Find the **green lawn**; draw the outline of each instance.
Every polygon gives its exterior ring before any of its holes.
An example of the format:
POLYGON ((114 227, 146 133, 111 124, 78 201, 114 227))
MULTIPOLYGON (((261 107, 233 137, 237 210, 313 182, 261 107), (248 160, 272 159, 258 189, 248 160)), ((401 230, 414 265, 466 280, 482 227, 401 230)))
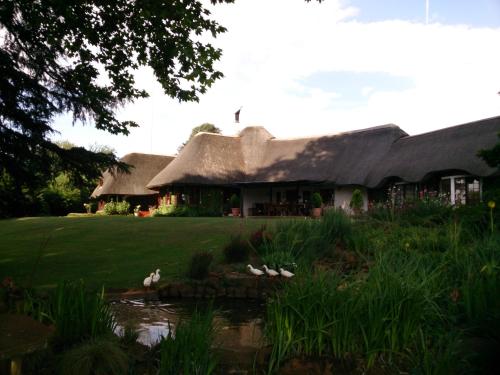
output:
POLYGON ((157 218, 107 217, 61 217, 27 218, 0 221, 0 281, 7 276, 11 276, 19 284, 26 285, 32 277, 34 287, 51 287, 66 279, 84 279, 88 285, 95 287, 103 284, 107 287, 141 287, 143 279, 154 269, 161 268, 163 280, 183 277, 192 254, 204 250, 212 250, 217 260, 221 260, 221 249, 231 235, 243 231, 248 232, 259 227, 266 221, 258 219, 210 218, 157 218))

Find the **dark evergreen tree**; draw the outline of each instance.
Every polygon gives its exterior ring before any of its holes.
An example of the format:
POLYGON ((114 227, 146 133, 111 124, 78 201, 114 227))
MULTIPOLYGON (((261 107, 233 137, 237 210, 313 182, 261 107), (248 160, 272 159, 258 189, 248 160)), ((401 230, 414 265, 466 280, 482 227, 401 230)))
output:
MULTIPOLYGON (((146 97, 148 93, 135 87, 133 71, 141 66, 150 66, 167 95, 182 101, 194 101, 216 80, 222 77, 222 73, 214 69, 213 64, 221 55, 221 51, 202 41, 201 34, 208 33, 215 37, 226 29, 208 18, 210 14, 198 0, 116 0, 110 1, 88 0, 3 0, 0 4, 0 155, 1 199, 8 199, 7 194, 24 194, 42 184, 56 172, 63 170, 76 182, 97 178, 102 170, 117 165, 124 170, 127 166, 118 162, 114 154, 89 151, 80 147, 64 149, 50 141, 49 136, 53 132, 52 123, 56 115, 71 112, 74 120, 92 124, 97 128, 116 134, 129 134, 129 128, 138 125, 130 121, 119 121, 113 112, 116 108, 134 99, 146 97)), ((212 0, 212 2, 231 2, 234 0, 212 0)))

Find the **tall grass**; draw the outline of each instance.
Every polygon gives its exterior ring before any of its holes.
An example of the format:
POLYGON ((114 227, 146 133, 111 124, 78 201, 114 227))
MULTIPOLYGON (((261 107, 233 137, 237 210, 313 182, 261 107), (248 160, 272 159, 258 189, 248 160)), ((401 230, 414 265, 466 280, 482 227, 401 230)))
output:
POLYGON ((47 321, 55 325, 56 330, 53 339, 53 344, 56 349, 68 347, 89 339, 95 339, 104 336, 113 334, 116 326, 116 322, 108 304, 104 299, 103 289, 100 293, 87 291, 84 284, 81 280, 80 282, 65 282, 59 285, 54 293, 45 301, 29 295, 26 299, 25 306, 25 311, 40 320, 47 321))
POLYGON ((285 266, 278 263, 284 261, 282 260, 310 263, 314 260, 328 255, 332 255, 337 245, 346 243, 350 240, 352 233, 352 225, 351 221, 342 211, 334 210, 328 210, 321 220, 305 220, 301 219, 282 221, 278 221, 270 231, 269 235, 264 237, 263 243, 258 250, 260 256, 274 267, 285 266))
POLYGON ((167 337, 163 338, 159 345, 160 349, 160 356, 159 375, 209 375, 214 372, 217 362, 212 351, 212 344, 214 335, 213 320, 213 310, 210 308, 203 312, 196 309, 189 321, 181 321, 176 328, 174 333, 170 330, 167 337))
POLYGON ((422 335, 426 335, 435 325, 439 325, 443 317, 435 299, 440 296, 439 279, 439 271, 433 270, 431 261, 425 266, 419 258, 406 264, 402 261, 395 261, 387 254, 377 259, 377 265, 363 281, 333 275, 319 274, 305 277, 287 286, 282 294, 269 304, 267 315, 267 334, 273 346, 269 369, 274 370, 286 358, 293 355, 345 357, 349 354, 359 356, 364 359, 364 366, 370 368, 381 358, 390 363, 400 356, 406 350, 416 346, 422 335))
MULTIPOLYGON (((486 338, 489 346, 498 351, 500 345, 500 236, 470 237, 470 231, 465 231, 462 222, 456 218, 437 227, 411 226, 394 222, 383 226, 383 231, 371 230, 364 222, 362 227, 370 233, 383 233, 385 237, 372 239, 365 236, 358 242, 371 248, 367 256, 372 258, 372 265, 367 272, 345 275, 306 274, 285 286, 284 291, 267 305, 266 333, 273 348, 269 364, 268 373, 274 372, 285 359, 295 356, 346 358, 358 358, 360 368, 367 369, 381 365, 393 366, 395 370, 422 374, 465 373, 471 364, 470 357, 465 355, 464 341, 486 338)), ((350 241, 359 233, 359 228, 355 228, 350 241)))
POLYGON ((117 343, 111 340, 100 339, 91 340, 80 345, 76 346, 62 355, 59 366, 61 374, 66 375, 122 375, 127 373, 129 369, 129 360, 126 354, 117 343))

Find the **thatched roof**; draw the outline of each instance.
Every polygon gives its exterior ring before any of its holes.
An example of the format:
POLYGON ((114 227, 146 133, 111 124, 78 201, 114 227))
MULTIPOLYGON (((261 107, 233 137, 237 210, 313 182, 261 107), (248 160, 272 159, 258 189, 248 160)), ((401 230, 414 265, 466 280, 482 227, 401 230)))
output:
POLYGON ((330 181, 342 184, 362 184, 367 174, 388 151, 394 141, 407 134, 393 124, 329 136, 284 140, 276 139, 262 127, 248 127, 242 130, 238 136, 231 137, 207 133, 200 133, 191 140, 172 163, 159 173, 147 186, 153 188, 171 184, 223 184, 306 181, 330 181))
POLYGON ((111 173, 107 171, 103 173, 102 180, 102 185, 97 186, 91 196, 94 198, 105 195, 125 195, 129 196, 136 195, 154 195, 158 192, 146 188, 146 184, 175 158, 171 156, 156 155, 136 153, 132 153, 124 156, 121 161, 131 165, 130 173, 126 173, 115 171, 111 173))
POLYGON ((244 179, 244 161, 242 152, 241 141, 240 137, 231 137, 210 133, 200 132, 189 141, 176 158, 147 184, 147 188, 156 188, 160 186, 172 183, 195 184, 230 184, 244 179))
POLYGON ((396 177, 408 182, 416 182, 421 181, 428 175, 435 172, 456 171, 482 177, 490 176, 498 170, 490 167, 477 156, 478 150, 492 148, 499 140, 497 135, 500 131, 500 117, 494 117, 413 136, 403 137, 393 144, 390 150, 381 163, 369 174, 366 186, 375 186, 380 184, 385 178, 396 177))
POLYGON ((497 141, 496 133, 500 131, 500 117, 497 117, 415 136, 410 136, 398 127, 392 124, 327 136, 293 139, 276 139, 262 127, 250 127, 243 129, 239 136, 225 136, 201 132, 191 140, 172 163, 151 180, 147 187, 157 189, 162 186, 173 184, 244 184, 287 182, 331 182, 340 185, 360 185, 370 187, 377 187, 387 178, 396 176, 407 181, 419 181, 431 172, 445 170, 462 170, 474 175, 487 176, 496 172, 476 156, 478 150, 492 147, 497 141))
POLYGON ((342 133, 336 135, 308 138, 285 140, 272 139, 266 143, 260 167, 255 170, 249 171, 246 182, 288 182, 301 181, 334 182, 340 185, 354 184, 359 185, 364 185, 366 177, 381 161, 395 140, 407 134, 395 125, 386 125, 357 131, 342 133))

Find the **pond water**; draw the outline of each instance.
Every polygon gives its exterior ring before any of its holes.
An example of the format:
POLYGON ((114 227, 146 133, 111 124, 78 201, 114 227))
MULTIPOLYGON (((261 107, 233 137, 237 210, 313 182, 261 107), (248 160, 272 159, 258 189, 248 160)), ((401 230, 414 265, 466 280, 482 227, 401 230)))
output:
MULTIPOLYGON (((166 336, 170 329, 174 330, 180 319, 189 319, 195 308, 202 309, 208 306, 208 302, 182 299, 165 301, 137 299, 125 299, 118 301, 112 302, 111 306, 117 321, 117 334, 123 332, 124 327, 132 327, 139 335, 138 342, 151 347, 160 341, 162 336, 166 336)), ((237 300, 233 301, 225 300, 221 301, 215 300, 213 304, 214 312, 214 322, 216 329, 215 346, 223 351, 240 352, 255 352, 264 345, 262 332, 265 309, 265 304, 258 302, 237 300)))

